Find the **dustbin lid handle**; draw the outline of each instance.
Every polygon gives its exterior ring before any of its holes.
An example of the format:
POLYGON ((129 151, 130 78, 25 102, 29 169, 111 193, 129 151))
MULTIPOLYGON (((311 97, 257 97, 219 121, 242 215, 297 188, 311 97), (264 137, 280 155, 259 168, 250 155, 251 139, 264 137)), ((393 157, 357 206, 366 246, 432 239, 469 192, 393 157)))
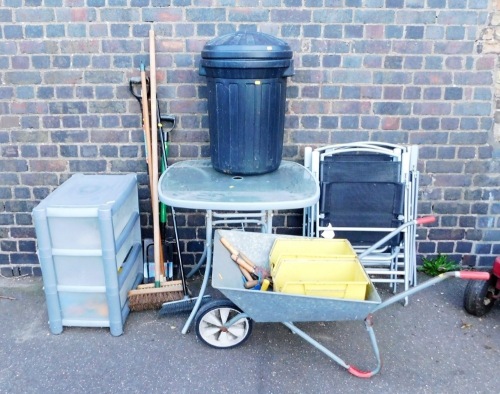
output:
POLYGON ((199 65, 199 75, 202 76, 207 76, 206 69, 202 64, 202 62, 200 62, 199 65))
POLYGON ((291 59, 289 67, 284 71, 282 76, 285 77, 290 77, 294 75, 294 63, 293 59, 291 59))

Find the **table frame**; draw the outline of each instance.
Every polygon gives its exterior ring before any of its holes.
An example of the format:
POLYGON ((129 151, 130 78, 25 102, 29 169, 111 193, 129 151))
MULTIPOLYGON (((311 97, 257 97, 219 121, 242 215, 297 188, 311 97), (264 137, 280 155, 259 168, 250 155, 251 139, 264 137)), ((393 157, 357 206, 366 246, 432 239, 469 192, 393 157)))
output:
MULTIPOLYGON (((160 178, 159 200, 172 207, 172 211, 175 216, 175 208, 201 209, 206 211, 206 234, 204 254, 206 260, 204 273, 200 291, 194 306, 187 320, 182 329, 182 334, 186 334, 200 306, 207 287, 211 271, 214 227, 223 224, 255 224, 261 227, 262 233, 272 233, 273 211, 283 209, 299 209, 312 206, 318 201, 320 193, 318 184, 309 170, 297 163, 284 161, 276 172, 290 170, 297 175, 296 182, 292 182, 292 189, 288 190, 290 197, 286 200, 277 201, 268 190, 262 192, 265 198, 251 203, 234 200, 230 193, 227 201, 216 201, 212 203, 206 196, 207 192, 202 189, 203 184, 195 183, 196 179, 188 176, 183 177, 183 182, 186 187, 186 195, 190 198, 182 198, 183 191, 178 189, 171 193, 167 187, 169 178, 179 167, 188 172, 191 165, 196 175, 202 171, 208 176, 221 181, 221 187, 227 187, 228 182, 236 178, 238 183, 244 176, 235 176, 216 172, 209 164, 209 160, 188 160, 190 161, 179 162, 169 167, 160 178), (200 199, 196 198, 196 189, 200 185, 200 199), (302 178, 304 184, 299 184, 302 178)), ((280 174, 274 174, 252 175, 251 182, 268 181, 271 177, 273 179, 280 174)), ((277 182, 269 187, 274 187, 277 193, 285 187, 277 182)), ((254 187, 249 193, 259 198, 260 191, 254 187)), ((209 187, 214 187, 212 182, 209 187)), ((202 264, 202 258, 198 265, 202 264)))

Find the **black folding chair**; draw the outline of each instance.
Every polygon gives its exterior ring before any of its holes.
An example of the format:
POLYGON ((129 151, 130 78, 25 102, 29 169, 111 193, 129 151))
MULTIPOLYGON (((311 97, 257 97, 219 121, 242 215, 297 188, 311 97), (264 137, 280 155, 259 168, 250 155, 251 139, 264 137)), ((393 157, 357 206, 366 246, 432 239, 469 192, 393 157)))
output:
POLYGON ((336 237, 348 239, 360 257, 361 262, 374 283, 389 283, 395 292, 399 283, 404 284, 405 290, 416 283, 416 257, 415 242, 416 234, 415 225, 408 223, 416 218, 418 179, 417 161, 418 151, 417 146, 407 146, 374 142, 353 143, 332 145, 313 150, 306 149, 306 167, 310 168, 320 184, 321 194, 319 202, 314 207, 305 210, 304 221, 304 234, 310 236, 336 237), (373 251, 370 247, 393 231, 394 235, 373 251))

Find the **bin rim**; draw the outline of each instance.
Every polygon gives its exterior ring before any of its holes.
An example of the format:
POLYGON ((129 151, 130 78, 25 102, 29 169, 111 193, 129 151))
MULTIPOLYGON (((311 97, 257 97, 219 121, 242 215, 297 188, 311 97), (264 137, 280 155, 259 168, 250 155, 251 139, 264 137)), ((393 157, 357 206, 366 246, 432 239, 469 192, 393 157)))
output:
POLYGON ((262 68, 266 69, 271 68, 287 68, 293 63, 292 59, 273 59, 269 60, 257 59, 253 60, 243 59, 200 59, 200 67, 215 68, 224 68, 222 69, 234 68, 249 69, 262 68))
POLYGON ((237 32, 228 34, 212 39, 206 43, 201 53, 202 59, 266 59, 270 60, 279 59, 291 59, 293 55, 289 45, 284 41, 268 34, 257 32, 252 32, 237 31, 237 32))

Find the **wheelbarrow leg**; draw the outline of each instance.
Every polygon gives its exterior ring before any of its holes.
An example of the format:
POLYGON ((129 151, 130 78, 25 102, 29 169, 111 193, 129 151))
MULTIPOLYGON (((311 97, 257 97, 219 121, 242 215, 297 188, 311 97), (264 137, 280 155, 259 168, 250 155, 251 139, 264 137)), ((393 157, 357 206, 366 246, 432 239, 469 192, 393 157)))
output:
POLYGON ((353 366, 348 364, 342 359, 303 331, 298 328, 291 322, 281 322, 294 333, 298 335, 307 342, 322 352, 353 375, 360 378, 369 378, 378 373, 381 368, 381 363, 380 354, 375 334, 372 326, 373 326, 372 316, 370 314, 365 320, 365 325, 370 338, 373 351, 377 361, 376 368, 371 371, 363 371, 353 366))
POLYGON ((348 372, 357 377, 362 378, 369 378, 376 374, 380 371, 381 367, 381 361, 380 354, 375 334, 373 327, 373 317, 370 313, 365 319, 365 326, 367 330, 370 340, 372 347, 373 352, 376 358, 377 362, 376 368, 371 371, 363 371, 351 365, 348 369, 348 372))

